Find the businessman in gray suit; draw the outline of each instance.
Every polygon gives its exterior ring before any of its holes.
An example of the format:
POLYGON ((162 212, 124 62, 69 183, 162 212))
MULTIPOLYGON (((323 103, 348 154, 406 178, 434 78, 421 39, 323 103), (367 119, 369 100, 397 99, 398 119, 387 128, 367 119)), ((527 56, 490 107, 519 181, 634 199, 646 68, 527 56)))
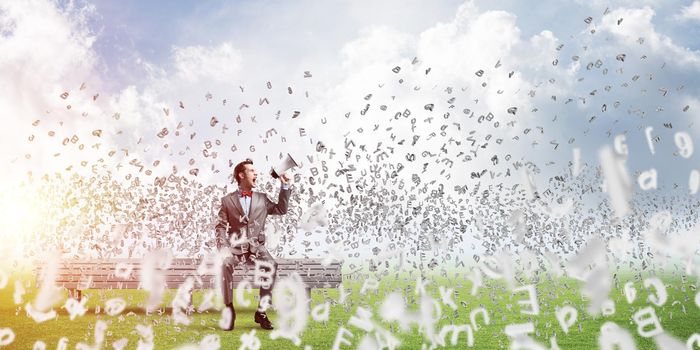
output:
MULTIPOLYGON (((272 202, 264 193, 252 191, 256 184, 257 174, 251 159, 247 159, 235 166, 233 175, 238 184, 239 189, 223 197, 216 227, 216 241, 218 250, 230 251, 231 255, 225 259, 222 268, 222 292, 225 305, 231 312, 231 321, 226 330, 233 330, 235 320, 235 311, 232 303, 233 299, 233 276, 234 268, 241 265, 253 265, 256 261, 267 262, 261 265, 273 266, 273 278, 267 286, 260 286, 260 298, 261 304, 266 297, 269 302, 271 296, 277 265, 265 246, 265 223, 267 215, 282 215, 286 213, 291 192, 288 187, 289 179, 285 174, 280 174, 281 187, 277 203, 272 202)), ((259 307, 255 314, 255 322, 260 324, 261 328, 268 330, 274 329, 263 308, 259 307)))

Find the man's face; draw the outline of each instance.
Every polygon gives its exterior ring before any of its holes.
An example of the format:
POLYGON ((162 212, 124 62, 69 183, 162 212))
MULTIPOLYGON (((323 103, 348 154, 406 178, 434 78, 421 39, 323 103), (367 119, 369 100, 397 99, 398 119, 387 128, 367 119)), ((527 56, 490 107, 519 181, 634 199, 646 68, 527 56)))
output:
POLYGON ((252 188, 256 186, 257 172, 252 164, 244 164, 245 169, 238 174, 240 179, 239 186, 242 187, 248 187, 252 188))

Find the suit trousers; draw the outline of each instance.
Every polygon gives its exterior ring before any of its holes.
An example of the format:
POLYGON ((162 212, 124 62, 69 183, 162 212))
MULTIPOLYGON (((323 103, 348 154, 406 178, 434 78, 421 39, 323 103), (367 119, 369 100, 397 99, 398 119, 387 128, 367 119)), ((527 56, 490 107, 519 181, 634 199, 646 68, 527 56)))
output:
POLYGON ((261 270, 272 272, 272 278, 271 282, 267 288, 260 287, 259 295, 261 300, 265 295, 271 298, 273 289, 277 274, 277 264, 271 254, 264 247, 260 247, 255 253, 249 252, 242 254, 234 255, 230 258, 225 260, 222 266, 222 293, 224 304, 228 305, 233 303, 233 278, 235 269, 239 267, 243 269, 243 277, 249 269, 255 269, 255 260, 266 262, 265 267, 261 266, 261 270), (266 269, 267 265, 273 266, 273 272, 266 269))

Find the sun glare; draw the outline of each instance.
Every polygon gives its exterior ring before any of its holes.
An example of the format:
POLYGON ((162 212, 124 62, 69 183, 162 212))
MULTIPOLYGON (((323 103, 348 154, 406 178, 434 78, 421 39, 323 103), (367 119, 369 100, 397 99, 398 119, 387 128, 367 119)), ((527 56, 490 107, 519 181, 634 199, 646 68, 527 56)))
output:
POLYGON ((1 252, 0 260, 21 261, 25 260, 28 246, 32 244, 40 222, 42 222, 37 197, 30 189, 24 186, 17 186, 0 189, 0 254, 1 252))

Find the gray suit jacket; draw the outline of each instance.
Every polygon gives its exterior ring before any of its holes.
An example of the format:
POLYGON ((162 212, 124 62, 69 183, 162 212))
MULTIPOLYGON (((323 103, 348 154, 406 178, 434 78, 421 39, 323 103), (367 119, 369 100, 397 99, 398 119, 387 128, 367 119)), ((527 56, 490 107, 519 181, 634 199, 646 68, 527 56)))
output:
POLYGON ((218 249, 230 249, 231 253, 236 255, 251 252, 256 253, 257 249, 264 248, 265 238, 264 229, 267 215, 282 215, 287 212, 288 204, 291 193, 290 189, 280 189, 279 197, 277 203, 272 202, 263 192, 253 192, 252 200, 248 218, 244 215, 244 211, 240 203, 238 190, 223 197, 216 227, 216 240, 218 249), (232 245, 231 240, 238 244, 232 245))

